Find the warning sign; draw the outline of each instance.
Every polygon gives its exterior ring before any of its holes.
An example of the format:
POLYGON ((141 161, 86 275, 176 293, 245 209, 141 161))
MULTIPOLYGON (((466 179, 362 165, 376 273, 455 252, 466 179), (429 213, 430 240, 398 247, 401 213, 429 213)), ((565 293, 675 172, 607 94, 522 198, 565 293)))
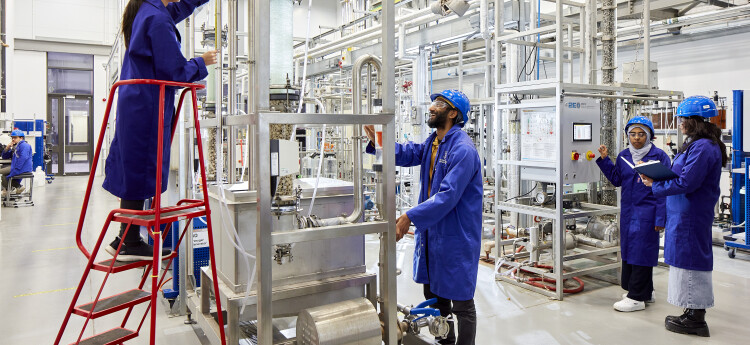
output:
POLYGON ((193 247, 196 248, 202 248, 207 247, 209 246, 208 239, 208 234, 207 230, 194 230, 193 235, 193 247))

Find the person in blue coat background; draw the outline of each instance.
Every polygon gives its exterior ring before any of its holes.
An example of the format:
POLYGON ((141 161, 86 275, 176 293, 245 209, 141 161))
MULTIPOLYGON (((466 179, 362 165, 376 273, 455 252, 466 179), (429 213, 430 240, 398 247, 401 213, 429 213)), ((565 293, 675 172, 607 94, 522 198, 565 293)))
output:
MULTIPOLYGON (((161 192, 165 191, 167 187, 171 125, 174 114, 175 88, 166 88, 163 114, 158 114, 159 104, 159 87, 152 85, 126 85, 119 88, 117 107, 116 129, 106 161, 103 188, 121 199, 121 209, 143 210, 144 200, 155 196, 157 150, 161 149, 163 153, 161 192), (157 148, 159 116, 164 116, 163 147, 157 148)), ((126 6, 122 21, 123 40, 126 48, 120 79, 155 79, 182 82, 194 82, 205 78, 208 74, 206 66, 216 63, 216 51, 210 51, 197 58, 188 60, 181 54, 180 35, 175 25, 190 16, 196 8, 210 0, 130 0, 126 6)), ((142 240, 137 227, 126 233, 118 258, 122 261, 150 260, 153 256, 153 248, 142 240)), ((112 256, 116 252, 126 227, 123 223, 119 236, 106 249, 112 256)), ((167 249, 162 255, 170 254, 167 249)))
POLYGON ((654 181, 645 176, 641 176, 644 184, 651 187, 654 195, 667 197, 667 217, 664 250, 665 263, 670 264, 668 292, 668 302, 685 310, 681 316, 666 316, 665 321, 666 329, 676 333, 693 334, 706 337, 710 335, 705 319, 706 309, 715 306, 712 284, 713 257, 712 246, 712 226, 714 219, 714 208, 720 196, 720 180, 722 167, 727 165, 728 158, 725 145, 721 140, 721 130, 707 119, 719 115, 712 99, 702 96, 693 96, 685 99, 678 107, 676 114, 680 129, 687 137, 672 165, 672 169, 679 177, 665 181, 654 181))
MULTIPOLYGON (((424 143, 408 142, 404 144, 396 143, 396 164, 403 167, 420 166, 420 178, 421 186, 419 204, 397 218, 397 239, 402 238, 408 231, 412 222, 415 226, 415 246, 413 266, 413 280, 424 285, 424 294, 426 299, 437 298, 438 302, 433 307, 438 308, 443 316, 456 315, 458 326, 458 338, 456 339, 453 321, 449 321, 450 329, 447 338, 438 340, 440 344, 452 344, 465 345, 474 344, 476 332, 476 312, 473 299, 476 287, 482 228, 482 202, 483 194, 481 164, 474 144, 461 127, 468 121, 469 99, 459 90, 445 90, 440 93, 431 95, 432 102, 428 126, 436 129, 424 143)), ((367 153, 374 153, 374 128, 366 125, 365 130, 371 141, 367 149, 367 153)))
POLYGON ((630 145, 620 153, 614 163, 608 157, 608 148, 602 144, 599 149, 601 156, 596 161, 602 172, 613 185, 621 188, 620 240, 622 264, 621 285, 627 292, 622 299, 613 305, 615 310, 626 312, 644 310, 647 302, 654 302, 652 271, 658 263, 659 241, 659 231, 664 229, 666 218, 665 196, 656 197, 650 189, 642 184, 636 171, 621 160, 626 160, 632 164, 657 160, 669 168, 671 162, 668 155, 662 150, 653 145, 654 133, 652 122, 647 117, 640 116, 630 119, 625 128, 630 145))
POLYGON ((12 192, 16 193, 20 193, 25 189, 21 185, 19 179, 12 179, 12 177, 23 173, 32 172, 32 150, 31 145, 24 140, 25 136, 24 132, 16 129, 11 132, 12 142, 4 148, 1 155, 2 159, 11 159, 11 165, 0 169, 0 173, 3 177, 2 181, 2 196, 5 197, 6 193, 12 192), (10 179, 12 191, 7 191, 6 188, 10 179))

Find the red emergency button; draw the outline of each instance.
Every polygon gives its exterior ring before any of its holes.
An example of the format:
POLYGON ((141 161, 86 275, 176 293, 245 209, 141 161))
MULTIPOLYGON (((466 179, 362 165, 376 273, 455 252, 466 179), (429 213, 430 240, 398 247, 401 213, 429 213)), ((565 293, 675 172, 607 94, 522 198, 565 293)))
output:
POLYGON ((579 160, 580 156, 580 154, 574 151, 571 155, 571 159, 575 161, 579 160))
POLYGON ((596 156, 592 151, 588 151, 586 154, 587 161, 588 159, 589 161, 595 158, 596 156))

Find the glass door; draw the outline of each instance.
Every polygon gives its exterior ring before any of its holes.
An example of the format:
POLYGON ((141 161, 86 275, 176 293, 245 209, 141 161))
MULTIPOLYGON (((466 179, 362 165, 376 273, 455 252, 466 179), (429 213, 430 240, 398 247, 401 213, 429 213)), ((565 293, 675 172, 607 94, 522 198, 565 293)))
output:
POLYGON ((89 173, 91 161, 93 154, 93 106, 92 97, 79 95, 73 96, 49 95, 48 108, 49 134, 49 140, 51 160, 48 172, 58 175, 84 175, 89 173))

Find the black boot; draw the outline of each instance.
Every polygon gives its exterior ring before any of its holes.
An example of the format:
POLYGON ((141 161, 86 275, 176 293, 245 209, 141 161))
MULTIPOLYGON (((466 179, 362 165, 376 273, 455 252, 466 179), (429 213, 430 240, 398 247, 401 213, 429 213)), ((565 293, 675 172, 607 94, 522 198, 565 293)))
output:
POLYGON ((686 334, 693 334, 704 337, 710 337, 709 329, 705 320, 705 309, 685 309, 683 314, 679 316, 667 316, 665 320, 665 326, 667 330, 677 333, 686 334))

